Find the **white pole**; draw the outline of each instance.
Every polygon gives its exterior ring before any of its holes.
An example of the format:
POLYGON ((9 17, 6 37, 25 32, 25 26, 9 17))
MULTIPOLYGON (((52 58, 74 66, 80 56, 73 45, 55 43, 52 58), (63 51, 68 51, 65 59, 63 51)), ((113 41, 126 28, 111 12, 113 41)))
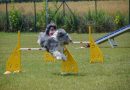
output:
POLYGON ((21 51, 31 51, 35 50, 36 51, 40 50, 43 51, 47 49, 44 48, 20 48, 21 51))
POLYGON ((84 43, 89 44, 91 42, 87 41, 75 41, 71 43, 77 44, 84 43))
MULTIPOLYGON (((44 48, 20 48, 21 51, 43 51, 47 49, 44 48)), ((85 41, 75 41, 72 43, 77 44, 84 43, 89 44, 91 42, 85 41)))

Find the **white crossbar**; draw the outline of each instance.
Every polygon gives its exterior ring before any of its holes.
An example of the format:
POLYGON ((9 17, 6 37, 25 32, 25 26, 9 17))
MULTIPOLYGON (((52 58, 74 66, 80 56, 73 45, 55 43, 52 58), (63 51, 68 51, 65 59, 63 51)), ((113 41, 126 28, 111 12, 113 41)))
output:
POLYGON ((73 43, 75 44, 86 43, 86 44, 91 42, 87 41, 74 41, 73 43))
POLYGON ((43 48, 20 48, 21 51, 27 51, 31 50, 29 51, 36 50, 43 50, 43 51, 47 49, 43 48))
MULTIPOLYGON (((20 48, 21 51, 36 51, 40 50, 43 51, 47 49, 44 48, 20 48)), ((86 43, 86 44, 91 42, 85 41, 74 41, 73 43, 75 44, 86 43)))

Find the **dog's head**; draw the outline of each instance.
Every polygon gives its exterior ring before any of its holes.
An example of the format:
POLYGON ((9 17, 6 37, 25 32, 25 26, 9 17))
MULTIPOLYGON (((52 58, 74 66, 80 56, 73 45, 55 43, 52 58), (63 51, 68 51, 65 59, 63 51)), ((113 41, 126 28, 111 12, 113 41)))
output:
POLYGON ((69 37, 68 33, 65 33, 67 32, 63 29, 59 29, 55 32, 57 33, 53 35, 56 35, 57 40, 60 44, 65 45, 70 43, 71 41, 72 43, 72 40, 70 36, 69 37))

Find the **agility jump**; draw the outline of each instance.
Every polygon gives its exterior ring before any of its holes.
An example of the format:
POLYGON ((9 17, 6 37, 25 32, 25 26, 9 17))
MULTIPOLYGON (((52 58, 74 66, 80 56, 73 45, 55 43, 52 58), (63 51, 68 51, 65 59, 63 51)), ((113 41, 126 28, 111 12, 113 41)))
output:
MULTIPOLYGON (((90 48, 90 63, 95 63, 96 62, 103 63, 104 58, 103 54, 101 50, 96 43, 93 38, 92 33, 92 27, 93 26, 89 25, 89 38, 88 36, 89 40, 90 41, 75 41, 72 43, 76 44, 83 44, 85 43, 87 46, 88 47, 90 48)), ((81 48, 84 48, 83 45, 82 46, 81 48)), ((85 45, 85 47, 86 47, 86 46, 85 45)))
MULTIPOLYGON (((47 52, 45 48, 21 48, 20 39, 20 30, 18 33, 18 39, 16 48, 14 49, 7 61, 6 66, 6 72, 3 74, 10 74, 12 72, 18 72, 22 71, 21 68, 22 67, 21 64, 21 51, 29 51, 33 50, 44 51, 44 60, 47 62, 55 62, 55 58, 49 53, 47 52)), ((89 26, 89 36, 90 52, 90 63, 93 63, 98 62, 103 63, 103 54, 99 47, 98 47, 94 41, 93 37, 92 36, 91 30, 91 26, 89 26)), ((62 61, 62 66, 61 68, 62 72, 69 73, 78 73, 78 66, 76 62, 71 54, 67 48, 65 46, 64 54, 66 55, 67 59, 66 61, 62 61)))
MULTIPOLYGON (((6 72, 3 74, 10 74, 12 72, 18 72, 22 71, 21 68, 22 67, 21 64, 21 51, 36 50, 40 50, 44 51, 44 58, 47 63, 49 61, 54 62, 55 60, 55 59, 51 54, 44 50, 47 50, 43 48, 21 48, 20 39, 20 30, 18 33, 18 39, 16 47, 11 54, 7 61, 6 66, 6 72)), ((78 73, 78 66, 76 62, 69 51, 67 50, 69 49, 65 48, 64 52, 67 58, 67 59, 66 61, 62 61, 62 66, 61 68, 62 72, 69 73, 78 73)))

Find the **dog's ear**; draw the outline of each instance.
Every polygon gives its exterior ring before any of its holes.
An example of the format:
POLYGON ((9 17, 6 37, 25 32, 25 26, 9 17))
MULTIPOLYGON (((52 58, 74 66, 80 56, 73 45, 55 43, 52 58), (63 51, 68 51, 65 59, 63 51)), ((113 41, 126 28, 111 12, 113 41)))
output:
POLYGON ((66 34, 62 32, 58 33, 59 38, 60 37, 62 37, 66 34))
POLYGON ((67 34, 64 29, 59 29, 58 32, 57 37, 58 35, 58 38, 65 36, 67 34))

